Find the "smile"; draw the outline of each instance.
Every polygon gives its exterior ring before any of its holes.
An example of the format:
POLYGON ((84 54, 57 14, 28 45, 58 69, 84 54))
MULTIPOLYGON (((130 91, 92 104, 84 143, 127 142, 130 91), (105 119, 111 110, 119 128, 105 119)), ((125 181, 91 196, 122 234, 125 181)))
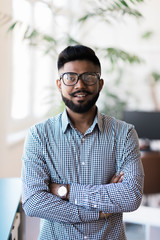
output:
POLYGON ((79 91, 69 94, 70 96, 75 97, 82 98, 83 97, 87 97, 85 96, 90 95, 92 94, 88 91, 79 91))
POLYGON ((84 94, 78 94, 74 95, 74 97, 83 98, 81 97, 86 97, 86 95, 84 94))

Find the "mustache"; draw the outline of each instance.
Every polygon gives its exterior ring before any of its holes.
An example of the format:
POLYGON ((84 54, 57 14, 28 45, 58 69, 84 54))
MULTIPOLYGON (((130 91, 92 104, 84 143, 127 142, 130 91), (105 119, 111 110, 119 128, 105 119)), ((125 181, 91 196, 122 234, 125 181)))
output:
POLYGON ((86 90, 80 90, 76 91, 72 93, 68 94, 73 97, 74 97, 75 94, 81 93, 85 93, 89 95, 91 95, 91 92, 90 92, 86 90))

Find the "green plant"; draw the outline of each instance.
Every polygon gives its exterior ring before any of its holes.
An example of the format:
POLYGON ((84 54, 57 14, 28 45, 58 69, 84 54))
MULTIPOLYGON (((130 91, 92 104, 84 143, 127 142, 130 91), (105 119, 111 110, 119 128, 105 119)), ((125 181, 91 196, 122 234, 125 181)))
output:
POLYGON ((92 5, 93 1, 88 1, 90 2, 91 6, 93 6, 91 11, 86 11, 86 13, 78 20, 81 22, 85 22, 90 18, 99 18, 99 20, 102 20, 108 23, 112 23, 112 20, 113 22, 118 15, 122 16, 127 14, 128 15, 138 18, 142 17, 142 15, 135 7, 136 4, 145 1, 143 0, 114 0, 110 1, 100 0, 98 1, 94 1, 94 5, 93 3, 92 5))
MULTIPOLYGON (((143 17, 141 13, 136 9, 136 6, 145 0, 91 0, 87 1, 83 0, 83 3, 88 3, 89 9, 80 16, 72 15, 75 20, 76 26, 79 30, 83 27, 87 25, 90 20, 94 27, 95 21, 102 22, 106 24, 110 24, 117 19, 118 21, 126 15, 133 17, 138 19, 143 17)), ((32 46, 41 48, 44 53, 54 58, 57 56, 57 48, 62 45, 79 44, 83 44, 83 40, 75 39, 77 38, 70 33, 72 32, 64 32, 57 36, 53 34, 49 35, 31 26, 26 25, 20 21, 12 19, 12 22, 9 27, 8 31, 11 32, 17 28, 21 28, 23 26, 24 30, 23 35, 23 40, 28 42, 32 46)), ((103 47, 93 44, 93 48, 98 51, 100 55, 106 62, 106 72, 111 74, 116 71, 118 75, 114 81, 116 87, 117 83, 117 78, 120 84, 122 73, 122 67, 119 66, 119 61, 128 64, 138 64, 142 62, 142 59, 135 55, 127 52, 122 49, 115 48, 109 46, 103 47)), ((112 115, 116 115, 117 117, 121 117, 121 113, 127 105, 127 101, 125 101, 113 91, 106 88, 104 88, 104 93, 106 100, 102 108, 104 112, 112 115)), ((61 14, 62 9, 60 9, 54 6, 54 1, 48 1, 36 0, 42 2, 47 5, 47 6, 55 17, 61 14)), ((11 21, 11 17, 4 16, 4 18, 8 19, 7 22, 11 21)), ((52 100, 49 100, 52 108, 52 100)), ((123 64, 123 70, 125 67, 123 64)))

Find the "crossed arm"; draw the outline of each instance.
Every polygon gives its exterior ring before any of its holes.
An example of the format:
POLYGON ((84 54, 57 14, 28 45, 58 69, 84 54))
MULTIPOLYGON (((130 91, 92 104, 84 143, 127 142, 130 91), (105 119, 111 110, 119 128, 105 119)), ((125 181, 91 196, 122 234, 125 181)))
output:
POLYGON ((23 155, 23 167, 22 171, 23 191, 22 197, 23 207, 27 215, 46 219, 50 221, 58 221, 64 223, 74 223, 89 222, 107 217, 107 216, 102 213, 119 213, 136 210, 140 204, 141 200, 143 184, 143 171, 142 166, 135 141, 134 135, 128 136, 132 139, 126 141, 124 154, 117 157, 121 159, 117 160, 119 164, 117 170, 121 169, 124 173, 124 180, 114 178, 109 182, 114 184, 98 185, 84 185, 73 183, 68 185, 69 191, 69 196, 67 196, 68 201, 60 199, 57 195, 57 191, 58 185, 50 185, 50 170, 44 157, 44 149, 44 145, 39 138, 37 134, 37 130, 34 129, 28 136, 26 143, 25 151, 23 155))
MULTIPOLYGON (((124 176, 123 172, 121 172, 117 175, 115 174, 112 178, 110 182, 111 183, 119 183, 123 181, 124 176)), ((58 196, 58 188, 63 184, 51 183, 49 186, 50 192, 55 195, 58 196)), ((110 213, 104 213, 100 211, 99 215, 99 219, 109 218, 108 217, 112 214, 110 213)), ((66 185, 68 192, 66 197, 67 198, 63 200, 69 201, 70 186, 71 185, 67 184, 66 185)))

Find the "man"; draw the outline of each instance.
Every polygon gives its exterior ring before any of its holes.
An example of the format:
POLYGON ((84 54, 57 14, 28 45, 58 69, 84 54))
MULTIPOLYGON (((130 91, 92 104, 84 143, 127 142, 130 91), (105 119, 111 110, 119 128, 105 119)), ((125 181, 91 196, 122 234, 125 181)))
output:
POLYGON ((103 85, 103 79, 101 79, 101 68, 99 60, 92 49, 81 45, 67 47, 61 52, 58 59, 58 64, 59 78, 56 83, 61 94, 66 107, 65 111, 58 115, 32 127, 29 131, 26 141, 23 157, 23 169, 22 173, 23 187, 23 207, 27 215, 41 218, 41 226, 39 239, 45 240, 58 239, 58 240, 91 239, 126 240, 122 217, 122 212, 132 211, 138 208, 141 202, 144 176, 141 162, 137 135, 133 126, 100 113, 95 104, 102 89, 103 85))

